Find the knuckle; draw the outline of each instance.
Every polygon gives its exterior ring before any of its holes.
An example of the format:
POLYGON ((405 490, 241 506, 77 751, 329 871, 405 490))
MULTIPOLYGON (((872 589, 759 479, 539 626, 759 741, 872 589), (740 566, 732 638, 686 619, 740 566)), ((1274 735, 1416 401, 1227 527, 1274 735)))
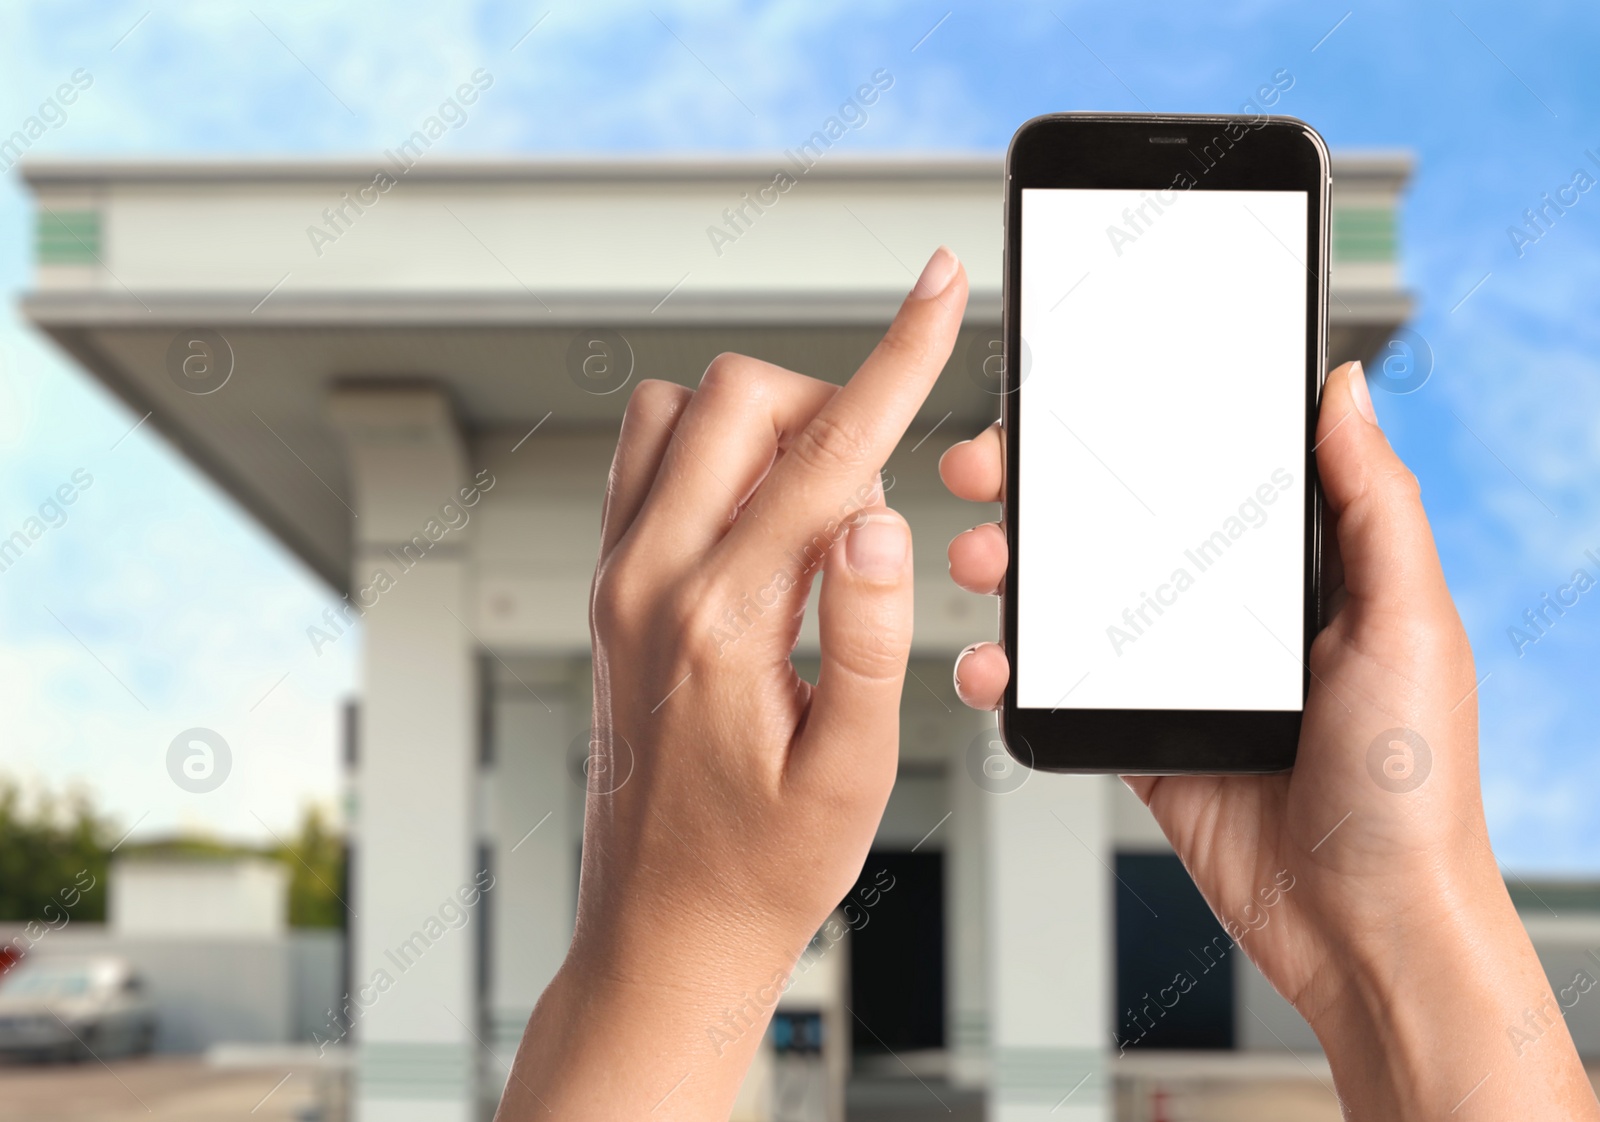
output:
POLYGON ((1421 489, 1419 478, 1407 467, 1396 459, 1394 463, 1378 468, 1365 478, 1363 490, 1365 499, 1380 506, 1392 508, 1401 505, 1409 505, 1420 501, 1421 489))
POLYGON ((601 565, 596 574, 592 603, 593 624, 598 631, 612 635, 626 634, 636 630, 648 616, 651 594, 644 570, 632 561, 627 553, 620 551, 601 565))
POLYGON ((666 585, 652 578, 650 565, 637 554, 625 555, 607 562, 597 571, 591 606, 592 624, 597 635, 621 647, 643 652, 692 669, 715 662, 724 638, 720 628, 728 614, 728 598, 715 581, 692 578, 682 579, 666 585))
POLYGON ((897 602, 899 597, 889 596, 872 596, 856 603, 842 619, 834 617, 839 626, 825 627, 823 636, 825 658, 856 679, 878 684, 901 680, 905 674, 911 643, 911 619, 908 606, 897 602))
POLYGON ((863 634, 854 634, 835 645, 832 656, 839 667, 857 679, 873 683, 886 683, 900 680, 904 676, 908 652, 908 644, 904 645, 895 638, 879 630, 877 637, 863 634))
POLYGON ((718 395, 727 394, 742 397, 751 392, 754 384, 760 380, 760 371, 756 364, 746 356, 731 352, 722 352, 712 359, 702 376, 700 383, 700 391, 718 395))
POLYGON ((819 472, 828 473, 859 466, 868 459, 871 443, 857 423, 841 419, 824 412, 815 417, 795 441, 789 451, 806 467, 819 472))
POLYGON ((1338 654, 1339 650, 1347 641, 1342 629, 1337 629, 1333 626, 1327 626, 1314 637, 1310 646, 1309 663, 1311 669, 1319 672, 1332 665, 1338 654))
POLYGON ((925 331, 912 329, 908 324, 896 321, 881 339, 876 348, 877 357, 887 360, 895 365, 905 367, 921 367, 930 360, 930 344, 925 331))
POLYGON ((1419 477, 1409 468, 1402 465, 1394 474, 1394 484, 1405 495, 1408 500, 1420 500, 1421 494, 1421 486, 1419 477))
POLYGON ((1409 501, 1420 498, 1421 488, 1419 478, 1405 464, 1397 460, 1382 470, 1374 481, 1379 492, 1389 499, 1409 501))
POLYGON ((670 422, 691 396, 691 391, 675 383, 659 379, 645 379, 636 384, 630 394, 625 413, 624 426, 636 425, 642 420, 670 422))
POLYGON ((1360 474, 1340 516, 1341 525, 1346 519, 1353 525, 1363 525, 1397 517, 1408 517, 1421 508, 1421 486, 1417 476, 1399 461, 1392 464, 1370 468, 1360 474))
POLYGON ((726 610, 726 598, 721 589, 709 582, 685 581, 668 595, 664 608, 666 625, 674 643, 680 647, 691 663, 701 664, 714 658, 718 648, 719 623, 726 610))

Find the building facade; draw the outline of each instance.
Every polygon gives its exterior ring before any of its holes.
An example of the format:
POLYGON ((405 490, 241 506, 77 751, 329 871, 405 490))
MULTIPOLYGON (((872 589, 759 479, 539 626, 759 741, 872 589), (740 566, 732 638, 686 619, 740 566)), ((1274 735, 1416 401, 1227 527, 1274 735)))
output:
MULTIPOLYGON (((1174 861, 1144 809, 1111 779, 1015 773, 998 752, 990 718, 963 709, 948 684, 955 652, 996 629, 993 602, 956 589, 947 579, 943 544, 990 513, 944 496, 935 469, 942 448, 994 420, 1001 282, 1002 167, 998 158, 843 160, 790 168, 781 160, 223 163, 25 163, 37 217, 35 285, 22 301, 26 316, 187 456, 328 583, 331 610, 303 623, 309 661, 361 621, 364 683, 351 727, 351 965, 358 1115, 366 1122, 467 1121, 495 1099, 528 1012, 562 958, 574 917, 585 784, 628 779, 585 774, 591 694, 586 606, 607 467, 629 386, 644 376, 694 383, 714 354, 737 350, 837 382, 867 355, 926 257, 943 242, 965 261, 972 302, 951 364, 885 471, 890 502, 907 516, 917 540, 916 642, 904 698, 900 777, 864 877, 887 871, 895 886, 857 922, 848 968, 857 1070, 889 1058, 983 1093, 993 1120, 1109 1118, 1119 1045, 1117 886, 1174 861)), ((1410 167, 1404 155, 1335 155, 1330 362, 1379 355, 1410 311, 1397 271, 1395 208, 1410 167)), ((808 622, 796 659, 815 658, 816 630, 808 622)))

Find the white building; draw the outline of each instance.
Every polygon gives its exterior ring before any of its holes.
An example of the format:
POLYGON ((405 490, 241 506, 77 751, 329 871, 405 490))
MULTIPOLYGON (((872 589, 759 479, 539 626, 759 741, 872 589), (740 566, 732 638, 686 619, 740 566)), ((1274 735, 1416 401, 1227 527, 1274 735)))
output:
POLYGON ((186 856, 125 858, 112 861, 107 888, 107 920, 111 933, 127 937, 196 936, 239 936, 280 937, 287 934, 289 869, 282 862, 258 858, 199 858, 186 856))
MULTIPOLYGON (((575 902, 590 673, 586 607, 604 478, 629 383, 647 375, 693 383, 716 352, 738 350, 838 381, 869 351, 929 252, 948 243, 969 268, 973 298, 955 358, 889 466, 893 502, 917 533, 917 640, 904 702, 901 777, 866 872, 892 867, 897 881, 854 940, 852 1004, 871 1034, 928 1077, 985 1089, 991 1119, 1107 1119, 1122 1005, 1115 1000, 1115 867, 1172 869, 1147 814, 1114 781, 986 775, 986 719, 959 706, 948 683, 955 651, 995 630, 994 606, 947 581, 944 543, 988 514, 945 497, 934 472, 939 452, 998 413, 984 378, 1000 315, 1002 181, 998 158, 825 161, 739 220, 735 239, 709 235, 772 180, 782 160, 420 162, 161 163, 35 162, 24 166, 37 206, 37 269, 24 313, 258 518, 337 592, 366 599, 363 693, 354 752, 352 986, 386 969, 395 983, 357 1022, 359 1116, 367 1122, 468 1119, 496 1095, 523 1023, 567 943, 575 902), (476 896, 486 869, 495 881, 458 926, 451 902, 476 896)), ((1331 361, 1375 356, 1409 312, 1396 270, 1395 205, 1410 166, 1402 155, 1335 156, 1331 361)), ((1239 980, 1216 997, 1229 1018, 1239 980)))

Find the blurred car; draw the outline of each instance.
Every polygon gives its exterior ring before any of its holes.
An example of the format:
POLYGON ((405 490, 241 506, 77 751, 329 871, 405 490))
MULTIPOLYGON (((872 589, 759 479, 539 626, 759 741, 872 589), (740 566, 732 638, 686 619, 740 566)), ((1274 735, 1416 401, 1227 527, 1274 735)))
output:
POLYGON ((154 1008, 144 991, 141 979, 124 959, 109 957, 23 961, 0 976, 0 1054, 39 1059, 85 1059, 140 1054, 152 1049, 157 1025, 154 1008))

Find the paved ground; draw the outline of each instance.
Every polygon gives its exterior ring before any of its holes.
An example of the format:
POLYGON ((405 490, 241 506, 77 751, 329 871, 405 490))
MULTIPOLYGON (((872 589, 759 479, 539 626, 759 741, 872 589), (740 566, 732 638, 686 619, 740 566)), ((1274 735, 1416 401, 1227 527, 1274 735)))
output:
POLYGON ((982 1095, 952 1088, 940 1078, 930 1078, 920 1081, 911 1078, 853 1079, 847 1091, 847 1122, 919 1122, 936 1119, 946 1122, 983 1122, 982 1095))
MULTIPOLYGON (((1279 1122, 1288 1118, 1298 1122, 1341 1122, 1342 1115, 1329 1082, 1319 1073, 1316 1077, 1292 1078, 1255 1078, 1247 1080, 1209 1080, 1200 1083, 1176 1082, 1167 1085, 1168 1094, 1158 1114, 1150 1083, 1139 1087, 1137 1095, 1128 1083, 1119 1089, 1116 1122, 1144 1122, 1163 1117, 1173 1122, 1279 1122)), ((1587 1073, 1600 1092, 1600 1066, 1590 1065, 1587 1073)))
MULTIPOLYGON (((194 1058, 161 1058, 32 1066, 0 1064, 0 1122, 215 1122, 222 1119, 250 1119, 254 1122, 307 1122, 318 1118, 319 1082, 332 1075, 327 1068, 308 1062, 269 1070, 218 1069, 194 1058)), ((1210 1080, 1203 1083, 1173 1083, 1164 1106, 1165 1117, 1175 1122, 1338 1122, 1340 1112, 1329 1091, 1315 1078, 1294 1079, 1210 1080)), ((920 1084, 910 1078, 857 1080, 850 1089, 849 1122, 982 1122, 982 1098, 931 1078, 920 1084)), ((1155 1117, 1149 1083, 1137 1090, 1126 1080, 1118 1095, 1117 1122, 1146 1122, 1155 1117)), ((1591 1068, 1591 1078, 1600 1077, 1600 1069, 1591 1068)), ((341 1122, 331 1115, 324 1122, 341 1122)))
POLYGON ((1273 1080, 1244 1083, 1221 1082, 1171 1087, 1158 1112, 1155 1096, 1146 1089, 1136 1096, 1126 1087, 1118 1097, 1118 1122, 1146 1122, 1151 1119, 1164 1118, 1173 1122, 1278 1122, 1287 1118, 1299 1122, 1341 1122, 1342 1114, 1331 1092, 1312 1080, 1273 1080))
MULTIPOLYGON (((1173 1087, 1166 1096, 1163 1112, 1158 1113, 1148 1087, 1136 1092, 1129 1085, 1119 1088, 1116 1122, 1145 1122, 1162 1117, 1171 1122, 1301 1122, 1341 1122, 1341 1113, 1328 1090, 1309 1080, 1221 1082, 1201 1086, 1173 1087)), ((848 1101, 848 1122, 983 1122, 982 1095, 950 1088, 942 1080, 928 1079, 920 1085, 912 1079, 859 1081, 851 1085, 848 1101)))
POLYGON ((299 1112, 316 1104, 316 1070, 218 1070, 192 1057, 175 1058, 159 1057, 69 1064, 30 1065, 0 1064, 0 1122, 204 1122, 245 1117, 260 1122, 297 1122, 304 1117, 299 1112))

